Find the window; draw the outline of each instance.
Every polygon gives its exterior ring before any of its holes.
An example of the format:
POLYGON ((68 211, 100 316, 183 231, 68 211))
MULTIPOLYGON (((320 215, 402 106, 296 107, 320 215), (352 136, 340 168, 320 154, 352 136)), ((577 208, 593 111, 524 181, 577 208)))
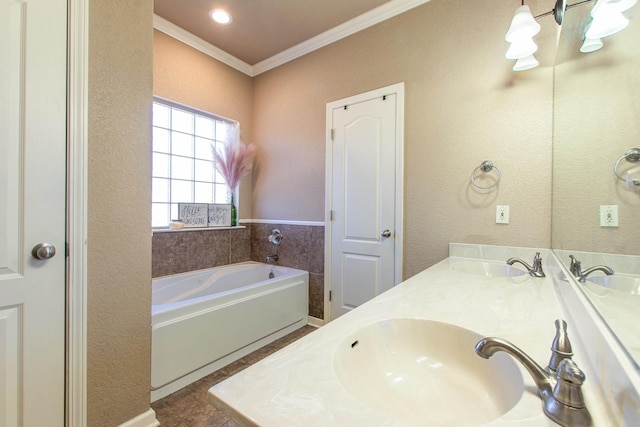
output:
POLYGON ((222 176, 216 170, 212 152, 226 141, 233 131, 235 122, 204 112, 157 98, 153 102, 152 175, 152 227, 166 227, 172 219, 178 218, 178 203, 228 203, 228 193, 227 186, 222 176))

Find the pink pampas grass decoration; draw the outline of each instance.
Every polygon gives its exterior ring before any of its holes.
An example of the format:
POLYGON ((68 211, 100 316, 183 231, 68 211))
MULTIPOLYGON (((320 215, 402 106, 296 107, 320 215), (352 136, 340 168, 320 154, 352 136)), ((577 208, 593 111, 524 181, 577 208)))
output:
POLYGON ((217 150, 212 147, 215 164, 217 171, 222 175, 231 191, 235 191, 242 177, 252 169, 252 158, 256 147, 252 144, 246 145, 241 142, 240 137, 239 126, 236 124, 233 129, 230 138, 223 146, 221 150, 217 150))

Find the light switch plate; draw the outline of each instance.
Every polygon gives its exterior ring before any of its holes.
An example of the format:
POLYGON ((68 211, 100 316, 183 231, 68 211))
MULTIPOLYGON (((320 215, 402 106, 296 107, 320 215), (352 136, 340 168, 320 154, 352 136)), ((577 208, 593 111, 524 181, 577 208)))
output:
POLYGON ((618 205, 600 205, 600 227, 618 227, 619 223, 618 218, 618 205))
POLYGON ((499 224, 508 224, 509 222, 509 206, 507 205, 497 205, 496 208, 496 223, 499 224))

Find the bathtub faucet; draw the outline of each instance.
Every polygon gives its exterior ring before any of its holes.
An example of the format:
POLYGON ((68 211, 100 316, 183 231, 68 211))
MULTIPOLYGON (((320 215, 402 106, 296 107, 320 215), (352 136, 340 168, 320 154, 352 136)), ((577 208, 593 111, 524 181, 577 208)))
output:
POLYGON ((269 264, 277 265, 277 262, 279 258, 278 254, 271 254, 273 255, 268 255, 266 258, 266 263, 269 264))
POLYGON ((268 241, 275 245, 276 247, 280 245, 283 238, 283 237, 279 229, 275 228, 277 229, 273 229, 271 233, 268 237, 268 241))

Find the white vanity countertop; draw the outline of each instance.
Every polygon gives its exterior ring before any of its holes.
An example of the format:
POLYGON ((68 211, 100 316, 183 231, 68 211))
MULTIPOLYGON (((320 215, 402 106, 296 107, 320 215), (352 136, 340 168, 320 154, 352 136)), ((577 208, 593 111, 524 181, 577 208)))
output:
MULTIPOLYGON (((279 426, 404 426, 409 424, 386 415, 359 401, 346 390, 334 373, 333 360, 337 348, 345 337, 365 325, 390 318, 420 318, 444 322, 468 329, 485 336, 497 336, 510 341, 524 351, 543 367, 548 363, 551 343, 555 334, 554 320, 565 317, 550 276, 560 270, 552 254, 543 251, 543 262, 548 278, 533 278, 527 275, 509 278, 479 276, 451 270, 450 264, 469 259, 451 257, 405 281, 363 305, 211 388, 209 392, 209 401, 244 425, 279 426)), ((526 387, 522 398, 506 415, 486 425, 495 426, 558 426, 543 414, 541 401, 537 395, 535 385, 528 372, 518 364, 526 387)), ((574 343, 575 361, 586 374, 587 379, 583 389, 595 426, 606 425, 597 384, 589 383, 590 375, 574 343)), ((574 325, 568 323, 569 338, 577 333, 574 325)), ((533 256, 522 256, 512 251, 511 256, 518 256, 530 263, 533 256)), ((464 402, 460 402, 460 409, 464 411, 464 402)))

